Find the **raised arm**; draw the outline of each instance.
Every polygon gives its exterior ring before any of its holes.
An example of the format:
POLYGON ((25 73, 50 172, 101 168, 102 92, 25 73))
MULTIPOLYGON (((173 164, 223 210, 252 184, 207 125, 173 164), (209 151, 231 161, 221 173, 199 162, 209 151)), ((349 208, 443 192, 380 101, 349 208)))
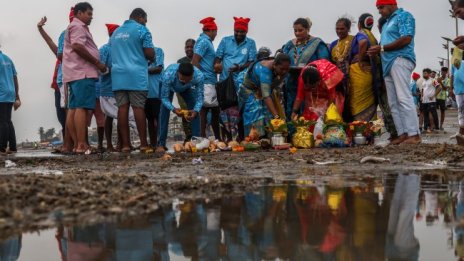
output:
POLYGON ((48 34, 46 32, 43 28, 47 21, 47 17, 45 16, 41 18, 37 25, 39 32, 49 47, 52 52, 53 52, 56 57, 57 55, 58 47, 48 34))

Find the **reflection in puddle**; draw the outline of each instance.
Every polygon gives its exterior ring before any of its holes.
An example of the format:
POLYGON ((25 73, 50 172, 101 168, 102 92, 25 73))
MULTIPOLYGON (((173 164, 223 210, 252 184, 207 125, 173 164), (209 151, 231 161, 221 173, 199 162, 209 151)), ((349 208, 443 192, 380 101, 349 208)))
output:
POLYGON ((0 260, 15 260, 20 256, 25 260, 264 260, 456 260, 455 255, 464 256, 464 225, 459 222, 464 213, 463 184, 443 184, 427 181, 414 174, 389 176, 380 180, 371 179, 362 186, 316 185, 309 181, 299 180, 276 186, 264 187, 255 192, 213 200, 176 201, 171 205, 164 207, 147 217, 142 217, 115 224, 111 223, 82 227, 58 227, 55 238, 47 232, 41 236, 25 234, 21 237, 14 237, 2 243, 0 250, 0 260), (43 250, 46 244, 53 244, 55 250, 51 252, 43 250))

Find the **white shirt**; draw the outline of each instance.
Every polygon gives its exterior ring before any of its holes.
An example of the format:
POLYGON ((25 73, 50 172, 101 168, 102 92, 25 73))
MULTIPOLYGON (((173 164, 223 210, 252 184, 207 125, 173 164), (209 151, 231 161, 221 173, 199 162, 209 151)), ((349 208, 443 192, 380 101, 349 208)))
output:
POLYGON ((436 94, 435 96, 437 82, 431 78, 428 79, 423 81, 422 86, 423 88, 422 103, 431 103, 436 102, 436 94))

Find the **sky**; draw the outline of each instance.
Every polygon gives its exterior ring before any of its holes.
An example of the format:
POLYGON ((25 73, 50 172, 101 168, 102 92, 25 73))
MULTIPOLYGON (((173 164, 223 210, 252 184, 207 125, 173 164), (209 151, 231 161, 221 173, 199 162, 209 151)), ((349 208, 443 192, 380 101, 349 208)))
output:
MULTIPOLYGON (((134 8, 141 7, 149 14, 147 26, 153 35, 154 44, 164 50, 166 67, 184 55, 183 46, 187 38, 197 38, 201 32, 200 19, 209 16, 215 17, 218 25, 218 35, 214 43, 216 48, 223 36, 233 35, 233 16, 251 17, 248 36, 255 40, 258 47, 267 46, 274 51, 293 38, 293 21, 300 17, 309 17, 312 21, 311 35, 320 37, 328 43, 336 39, 335 23, 338 18, 346 16, 355 20, 363 13, 369 12, 377 19, 379 15, 375 6, 375 0, 292 0, 288 1, 272 0, 167 0, 163 1, 157 0, 99 0, 90 2, 94 9, 94 18, 89 28, 98 47, 109 41, 104 23, 113 23, 122 24, 134 8)), ((58 0, 27 1, 23 0, 0 0, 2 11, 0 18, 0 50, 12 59, 18 72, 22 107, 12 115, 18 142, 37 140, 39 127, 60 129, 54 106, 54 94, 50 86, 55 62, 55 58, 39 34, 36 25, 42 16, 47 16, 48 22, 44 28, 56 42, 60 33, 67 27, 69 9, 78 1, 58 0)), ((450 5, 447 0, 398 0, 398 5, 413 14, 416 19, 416 37, 417 73, 426 67, 439 69, 438 57, 447 57, 441 36, 452 38, 456 35, 455 22, 449 15, 450 5)), ((357 28, 354 24, 352 30, 353 35, 357 32, 357 28)), ((464 28, 464 23, 459 20, 459 27, 464 28)), ((374 34, 379 35, 376 29, 374 34)))

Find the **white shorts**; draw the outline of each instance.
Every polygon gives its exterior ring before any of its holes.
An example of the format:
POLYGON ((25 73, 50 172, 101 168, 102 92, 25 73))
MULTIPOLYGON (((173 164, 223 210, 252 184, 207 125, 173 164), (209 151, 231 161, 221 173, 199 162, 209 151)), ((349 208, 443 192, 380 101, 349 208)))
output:
MULTIPOLYGON (((103 112, 106 116, 117 120, 118 111, 118 107, 116 104, 116 99, 113 97, 100 96, 100 105, 103 112)), ((129 126, 133 128, 136 132, 137 130, 133 110, 130 106, 129 111, 129 126)))

